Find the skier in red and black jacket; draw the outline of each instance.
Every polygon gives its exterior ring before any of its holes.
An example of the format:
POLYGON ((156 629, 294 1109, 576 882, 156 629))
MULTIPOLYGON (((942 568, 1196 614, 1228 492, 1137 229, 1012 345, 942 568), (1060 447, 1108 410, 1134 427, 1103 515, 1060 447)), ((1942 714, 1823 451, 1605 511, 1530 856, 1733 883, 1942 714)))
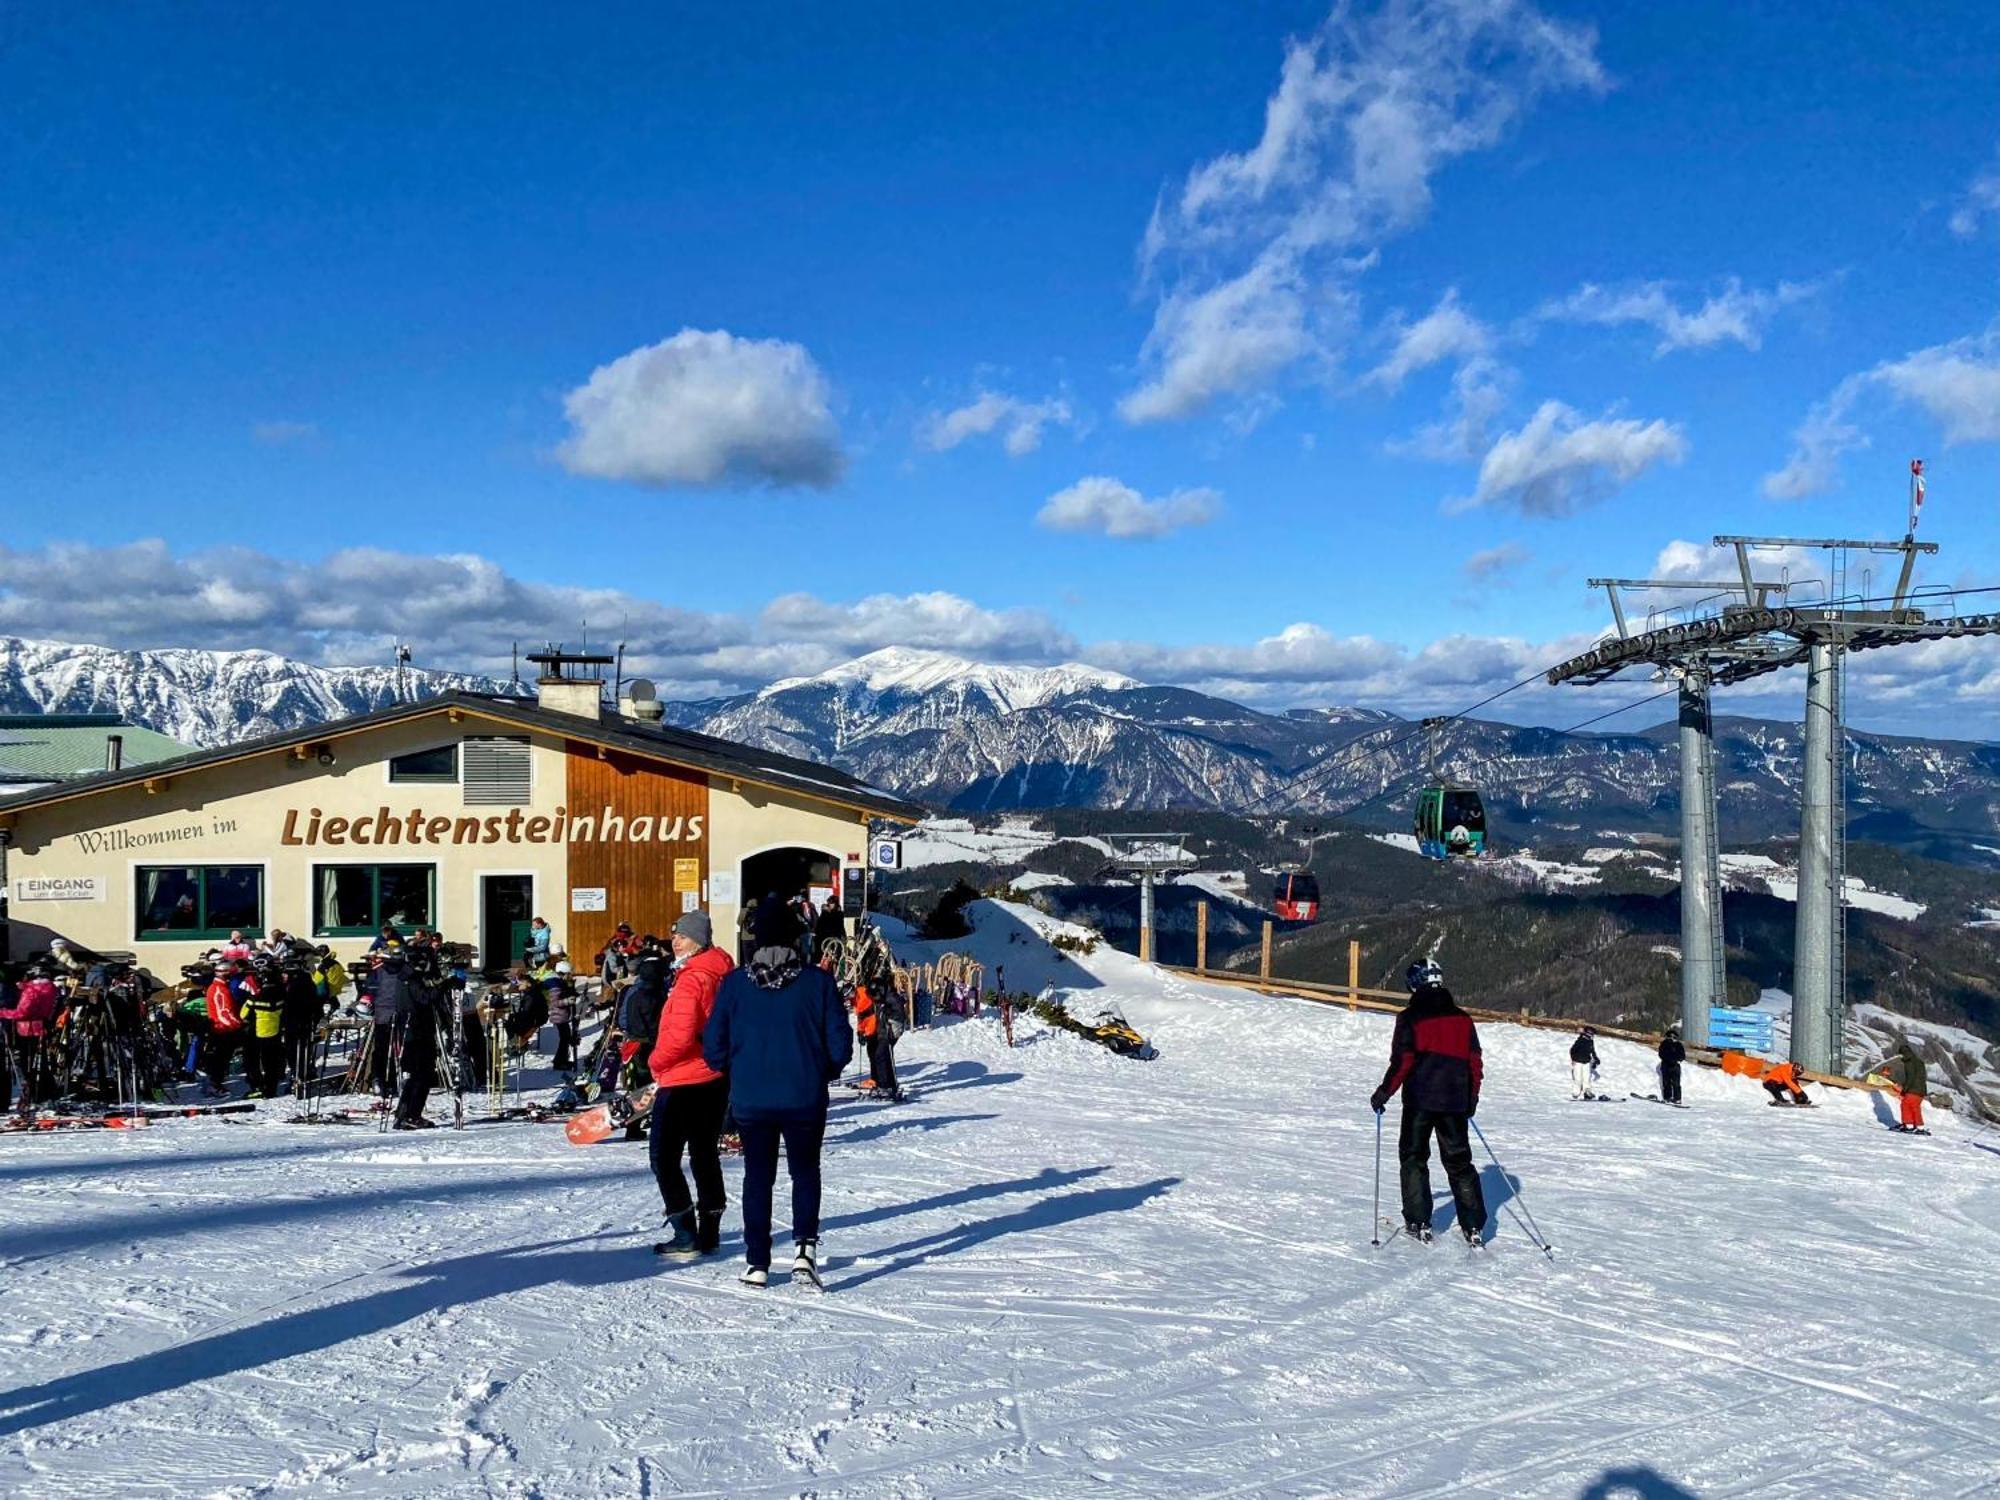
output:
POLYGON ((1370 1104, 1379 1115, 1399 1089, 1404 1101, 1398 1146, 1405 1231, 1428 1242, 1433 1202, 1429 1174, 1430 1141, 1434 1133, 1456 1206, 1458 1225, 1470 1245, 1480 1246, 1487 1212, 1469 1144, 1468 1122, 1476 1111, 1482 1079, 1482 1055, 1476 1028, 1442 983, 1442 971, 1432 962, 1413 965, 1408 976, 1412 996, 1395 1024, 1389 1067, 1370 1104))

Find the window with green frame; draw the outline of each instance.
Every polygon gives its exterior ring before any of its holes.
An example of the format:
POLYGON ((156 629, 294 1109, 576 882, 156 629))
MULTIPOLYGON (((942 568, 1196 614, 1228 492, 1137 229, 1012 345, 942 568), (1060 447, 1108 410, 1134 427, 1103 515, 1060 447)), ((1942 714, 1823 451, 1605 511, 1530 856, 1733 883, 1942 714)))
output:
POLYGON ((341 865, 317 865, 313 871, 313 931, 317 937, 374 935, 384 922, 392 922, 405 933, 415 927, 435 927, 436 865, 430 864, 341 865))
POLYGON ((178 866, 140 866, 135 869, 135 935, 138 941, 197 941, 225 939, 235 930, 260 937, 264 931, 264 872, 261 866, 252 865, 178 866))

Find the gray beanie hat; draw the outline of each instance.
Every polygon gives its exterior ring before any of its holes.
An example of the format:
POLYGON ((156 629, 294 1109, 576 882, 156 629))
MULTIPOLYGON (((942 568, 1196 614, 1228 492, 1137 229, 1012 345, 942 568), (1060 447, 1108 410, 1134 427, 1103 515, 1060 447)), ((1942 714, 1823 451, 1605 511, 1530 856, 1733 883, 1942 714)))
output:
POLYGON ((686 937, 704 947, 712 945, 712 926, 709 916, 699 909, 686 912, 676 920, 672 930, 676 934, 686 937))

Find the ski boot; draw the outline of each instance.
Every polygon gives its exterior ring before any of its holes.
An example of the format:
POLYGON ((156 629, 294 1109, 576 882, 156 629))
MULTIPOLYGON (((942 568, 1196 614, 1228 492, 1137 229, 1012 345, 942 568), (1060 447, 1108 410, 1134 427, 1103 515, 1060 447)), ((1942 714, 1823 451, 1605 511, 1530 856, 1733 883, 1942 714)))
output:
POLYGON ((1433 1242, 1433 1231, 1429 1225, 1409 1223, 1404 1226, 1404 1233, 1422 1243, 1428 1244, 1433 1242))
POLYGON ((740 1282, 745 1285, 757 1289, 764 1289, 768 1283, 768 1269, 760 1266, 750 1266, 740 1276, 740 1282))
POLYGON ((680 1257, 691 1257, 700 1253, 694 1210, 690 1209, 666 1216, 666 1222, 672 1226, 673 1232, 670 1239, 655 1244, 653 1248, 657 1255, 680 1257))
POLYGON ((1469 1248, 1473 1250, 1483 1250, 1484 1244, 1483 1238, 1479 1230, 1467 1229, 1463 1231, 1464 1238, 1469 1248))
POLYGON ((697 1254, 704 1255, 715 1253, 719 1247, 723 1210, 699 1210, 695 1232, 695 1249, 697 1254))

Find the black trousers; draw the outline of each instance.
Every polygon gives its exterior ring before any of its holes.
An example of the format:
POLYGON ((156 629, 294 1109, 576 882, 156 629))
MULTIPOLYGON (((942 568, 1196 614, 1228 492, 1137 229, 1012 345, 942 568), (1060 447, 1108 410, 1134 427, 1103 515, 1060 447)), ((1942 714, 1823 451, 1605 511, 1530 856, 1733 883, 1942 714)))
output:
POLYGON ((1406 1107, 1403 1112, 1399 1137, 1400 1172, 1404 1222, 1410 1226, 1429 1226, 1433 1204, 1429 1170, 1430 1142, 1435 1134, 1439 1157, 1447 1175, 1461 1230, 1484 1233, 1486 1207, 1469 1145, 1468 1116, 1406 1107))
POLYGON ((720 1214, 727 1202, 717 1140, 728 1101, 728 1080, 716 1079, 707 1083, 658 1089, 653 1100, 649 1136, 649 1155, 666 1214, 675 1215, 696 1207, 703 1212, 720 1214), (680 1165, 683 1152, 695 1183, 693 1197, 680 1165))
POLYGON ((488 1056, 490 1049, 490 1039, 475 1010, 461 1010, 458 1014, 457 1045, 462 1056, 464 1077, 460 1079, 461 1087, 468 1091, 484 1091, 488 1086, 488 1056))
POLYGON ((573 1016, 567 1019, 552 1021, 556 1034, 556 1046, 553 1067, 559 1072, 567 1072, 576 1068, 579 1025, 573 1016))
POLYGON ((250 1092, 254 1094, 275 1094, 282 1076, 284 1053, 284 1042, 280 1036, 259 1037, 253 1034, 244 1037, 244 1069, 250 1092))
POLYGON ((400 1043, 395 1118, 398 1122, 414 1120, 422 1116, 427 1098, 434 1084, 437 1058, 437 1031, 434 1019, 427 1011, 398 1022, 394 1030, 400 1043))
POLYGON ((220 1091, 226 1084, 242 1028, 224 1031, 211 1027, 203 1042, 202 1051, 203 1069, 213 1087, 220 1091))
POLYGON ((893 1059, 894 1042, 889 1035, 886 1023, 879 1023, 874 1035, 868 1039, 867 1045, 871 1079, 878 1089, 894 1092, 898 1088, 893 1059))
POLYGON ((1662 1063, 1660 1065, 1661 1099, 1666 1102, 1676 1103, 1681 1101, 1681 1063, 1662 1063))
POLYGON ((821 1185, 820 1157, 827 1117, 823 1114, 800 1120, 738 1118, 744 1157, 743 1213, 746 1262, 751 1266, 769 1268, 772 1242, 772 1204, 779 1148, 782 1139, 792 1190, 792 1225, 794 1242, 818 1239, 821 1185))

